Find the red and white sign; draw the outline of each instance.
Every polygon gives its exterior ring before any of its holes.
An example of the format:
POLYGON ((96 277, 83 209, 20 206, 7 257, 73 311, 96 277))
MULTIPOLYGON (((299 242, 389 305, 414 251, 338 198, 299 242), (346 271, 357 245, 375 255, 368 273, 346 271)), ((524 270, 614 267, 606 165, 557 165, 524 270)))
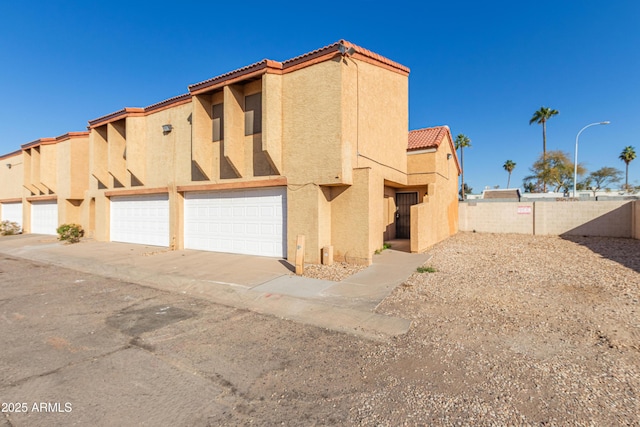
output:
POLYGON ((531 214, 532 212, 532 207, 530 206, 518 206, 517 211, 518 214, 531 214))

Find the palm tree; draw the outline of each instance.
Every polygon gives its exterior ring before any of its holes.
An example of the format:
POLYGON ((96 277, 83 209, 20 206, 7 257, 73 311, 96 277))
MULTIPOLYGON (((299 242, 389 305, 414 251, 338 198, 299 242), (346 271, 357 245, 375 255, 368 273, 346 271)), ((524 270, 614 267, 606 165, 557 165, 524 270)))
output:
POLYGON ((619 159, 626 163, 626 167, 625 188, 627 189, 629 188, 628 183, 628 171, 629 163, 635 159, 636 155, 635 150, 633 146, 628 146, 624 148, 619 157, 619 159))
MULTIPOLYGON (((530 125, 534 123, 542 124, 543 132, 543 161, 546 161, 546 122, 552 117, 560 113, 558 110, 553 109, 546 107, 542 106, 539 110, 535 111, 532 117, 529 122, 530 125)), ((546 182, 543 182, 543 192, 546 192, 546 182)))
POLYGON ((463 154, 463 148, 467 147, 471 147, 471 141, 468 137, 463 134, 458 134, 455 141, 455 146, 456 150, 460 148, 460 158, 461 180, 461 192, 462 200, 465 200, 465 192, 463 191, 464 187, 464 177, 463 154))
POLYGON ((511 160, 507 160, 504 164, 503 167, 508 173, 508 181, 507 188, 509 188, 510 184, 510 180, 511 174, 514 169, 516 165, 516 163, 511 160))

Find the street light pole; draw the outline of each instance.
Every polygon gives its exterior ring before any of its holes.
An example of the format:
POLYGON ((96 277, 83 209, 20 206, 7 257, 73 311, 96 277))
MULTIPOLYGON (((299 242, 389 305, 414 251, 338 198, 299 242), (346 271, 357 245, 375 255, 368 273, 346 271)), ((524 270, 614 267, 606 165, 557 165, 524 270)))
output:
POLYGON ((578 153, 578 145, 579 137, 582 132, 589 127, 597 125, 606 125, 610 124, 610 121, 604 121, 602 122, 597 122, 589 124, 583 127, 578 133, 576 137, 575 149, 574 162, 574 171, 573 198, 576 197, 577 177, 578 153))

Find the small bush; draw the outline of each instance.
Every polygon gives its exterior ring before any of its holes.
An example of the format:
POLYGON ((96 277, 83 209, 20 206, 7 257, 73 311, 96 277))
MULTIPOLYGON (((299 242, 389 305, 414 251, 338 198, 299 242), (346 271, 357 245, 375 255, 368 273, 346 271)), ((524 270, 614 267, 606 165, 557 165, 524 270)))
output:
POLYGON ((59 240, 64 241, 71 243, 76 243, 80 241, 80 238, 84 236, 84 231, 81 225, 75 224, 64 224, 56 229, 59 236, 59 240))
POLYGON ((382 247, 382 248, 376 250, 375 253, 375 254, 379 254, 383 251, 391 248, 391 244, 387 243, 384 243, 382 247))
POLYGON ((438 272, 436 271, 438 270, 433 267, 418 267, 417 270, 417 272, 422 273, 433 273, 438 272))
POLYGON ((17 223, 6 220, 1 222, 0 223, 0 235, 13 235, 21 233, 21 228, 19 224, 17 223))

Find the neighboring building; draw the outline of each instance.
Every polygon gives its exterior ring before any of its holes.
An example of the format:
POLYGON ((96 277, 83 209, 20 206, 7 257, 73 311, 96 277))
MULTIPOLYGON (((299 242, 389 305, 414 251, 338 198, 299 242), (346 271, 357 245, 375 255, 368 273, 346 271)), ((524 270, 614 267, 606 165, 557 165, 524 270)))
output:
MULTIPOLYGON (((420 251, 458 231, 457 180, 459 170, 449 128, 439 127, 408 132, 408 68, 349 42, 341 41, 284 62, 265 60, 194 85, 185 94, 144 108, 129 108, 89 121, 89 131, 25 144, 21 152, 5 156, 24 156, 23 211, 26 232, 50 232, 51 225, 40 229, 40 205, 57 206, 55 223, 78 222, 96 239, 181 248, 294 258, 297 235, 305 235, 305 262, 318 263, 324 246, 333 246, 335 260, 371 264, 373 254, 387 239, 410 238, 412 251, 420 251)), ((17 204, 18 195, 7 193, 6 199, 17 204)))
POLYGON ((17 222, 22 228, 23 222, 23 155, 21 150, 19 150, 0 157, 0 221, 6 221, 17 222))
POLYGON ((520 201, 521 197, 520 188, 507 188, 505 189, 485 189, 482 194, 482 199, 486 200, 505 201, 520 201))

